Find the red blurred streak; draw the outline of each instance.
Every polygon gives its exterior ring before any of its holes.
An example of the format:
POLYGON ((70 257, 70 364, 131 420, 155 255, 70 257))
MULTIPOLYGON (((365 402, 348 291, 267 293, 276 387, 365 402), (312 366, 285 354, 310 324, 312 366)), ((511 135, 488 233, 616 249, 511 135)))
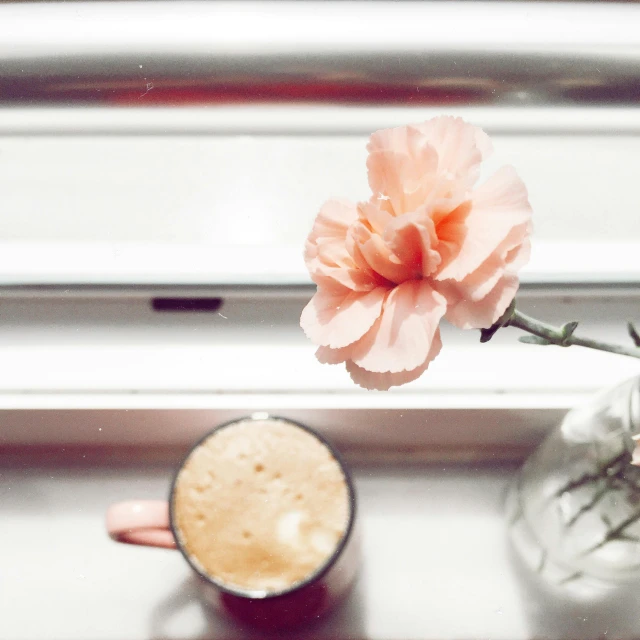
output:
POLYGON ((307 84, 276 84, 271 83, 233 86, 219 86, 207 88, 178 88, 155 86, 137 89, 125 88, 105 88, 67 89, 58 87, 56 92, 59 98, 63 96, 70 101, 108 102, 129 106, 158 105, 208 105, 275 102, 320 102, 389 104, 410 102, 414 104, 459 104, 482 101, 486 93, 481 90, 451 90, 443 88, 420 88, 403 86, 384 87, 368 84, 311 83, 307 84))

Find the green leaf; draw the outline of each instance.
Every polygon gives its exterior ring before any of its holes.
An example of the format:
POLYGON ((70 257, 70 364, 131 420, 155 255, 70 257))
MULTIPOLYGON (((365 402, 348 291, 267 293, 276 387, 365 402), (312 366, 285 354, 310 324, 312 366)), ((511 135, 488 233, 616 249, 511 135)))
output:
POLYGON ((540 345, 544 345, 544 346, 552 344, 552 342, 544 338, 534 335, 527 335, 519 337, 519 341, 523 343, 529 344, 540 345))
POLYGON ((628 321, 627 326, 628 332, 630 336, 636 347, 640 347, 640 335, 638 331, 632 322, 628 321))
POLYGON ((575 331, 579 323, 580 322, 574 321, 565 323, 561 328, 561 331, 565 340, 571 337, 575 331))

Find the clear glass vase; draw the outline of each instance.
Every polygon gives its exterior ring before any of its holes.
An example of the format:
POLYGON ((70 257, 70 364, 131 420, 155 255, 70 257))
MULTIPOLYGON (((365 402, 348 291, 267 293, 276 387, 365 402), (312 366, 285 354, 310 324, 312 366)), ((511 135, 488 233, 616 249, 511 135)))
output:
POLYGON ((630 464, 634 445, 632 437, 640 431, 640 376, 594 396, 590 402, 569 412, 561 423, 526 462, 509 490, 506 503, 509 535, 512 547, 524 566, 549 588, 584 599, 595 599, 640 579, 640 468, 630 464))

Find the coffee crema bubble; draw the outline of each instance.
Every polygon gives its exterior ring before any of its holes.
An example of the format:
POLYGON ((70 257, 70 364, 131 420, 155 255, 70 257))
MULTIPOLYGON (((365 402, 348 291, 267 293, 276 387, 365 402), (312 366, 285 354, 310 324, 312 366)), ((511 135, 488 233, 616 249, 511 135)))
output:
POLYGON ((247 419, 218 429, 195 448, 185 462, 175 481, 172 509, 175 532, 186 554, 199 571, 221 585, 231 589, 246 592, 274 593, 288 590, 313 575, 327 563, 344 537, 349 524, 351 504, 349 490, 342 468, 326 445, 306 430, 284 420, 275 419, 255 420, 247 419))

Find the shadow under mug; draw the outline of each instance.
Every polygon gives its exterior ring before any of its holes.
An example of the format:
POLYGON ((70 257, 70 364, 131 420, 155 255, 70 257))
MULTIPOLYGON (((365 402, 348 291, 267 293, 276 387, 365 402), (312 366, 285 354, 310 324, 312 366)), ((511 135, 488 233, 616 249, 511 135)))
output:
POLYGON ((308 427, 290 420, 276 417, 269 417, 262 420, 282 422, 308 432, 328 449, 340 467, 346 484, 349 502, 349 519, 344 535, 330 556, 318 569, 305 579, 281 591, 260 593, 245 591, 226 585, 204 572, 190 556, 180 543, 172 508, 175 488, 180 472, 193 452, 216 432, 255 419, 248 417, 222 424, 209 432, 193 446, 176 472, 171 487, 169 501, 147 500, 136 500, 117 503, 110 506, 107 512, 107 530, 111 538, 123 543, 179 550, 191 567, 199 576, 203 599, 217 610, 244 624, 265 630, 285 629, 315 621, 344 598, 354 582, 360 562, 361 548, 359 532, 356 519, 356 496, 351 476, 337 452, 324 438, 308 427))

